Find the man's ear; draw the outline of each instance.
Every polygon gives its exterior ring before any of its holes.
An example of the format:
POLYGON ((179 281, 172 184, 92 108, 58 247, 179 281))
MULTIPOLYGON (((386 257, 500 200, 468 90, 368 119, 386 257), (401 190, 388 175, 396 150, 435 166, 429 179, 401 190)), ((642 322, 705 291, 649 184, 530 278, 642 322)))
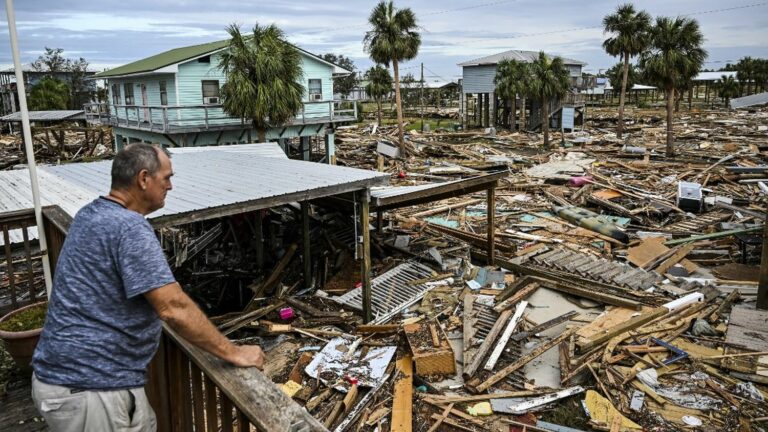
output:
POLYGON ((141 190, 146 190, 148 182, 149 174, 148 170, 144 169, 142 169, 137 175, 137 184, 141 190))

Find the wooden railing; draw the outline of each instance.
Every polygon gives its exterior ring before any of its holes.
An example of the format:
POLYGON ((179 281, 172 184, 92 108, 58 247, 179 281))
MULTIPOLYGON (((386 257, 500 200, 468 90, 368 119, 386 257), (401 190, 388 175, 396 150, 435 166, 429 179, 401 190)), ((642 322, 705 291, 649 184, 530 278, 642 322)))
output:
MULTIPOLYGON (((202 131, 224 128, 242 127, 244 123, 242 119, 233 117, 224 112, 222 104, 212 104, 173 106, 127 105, 99 103, 89 103, 84 106, 86 119, 88 123, 123 127, 161 133, 183 132, 191 130, 202 131)), ((357 101, 326 100, 302 103, 301 109, 287 125, 297 125, 354 121, 357 117, 357 101)))
POLYGON ((163 335, 157 354, 150 364, 148 374, 147 395, 157 415, 159 432, 172 431, 239 431, 326 431, 325 427, 277 387, 261 372, 253 368, 237 368, 193 346, 165 325, 163 335))
MULTIPOLYGON (((2 242, 3 258, 0 264, 0 316, 26 305, 47 299, 42 267, 42 258, 45 251, 40 250, 37 238, 36 223, 33 208, 0 214, 0 230, 2 230, 2 242)), ((69 216, 56 206, 43 208, 44 229, 48 237, 48 253, 53 267, 69 226, 69 216)))

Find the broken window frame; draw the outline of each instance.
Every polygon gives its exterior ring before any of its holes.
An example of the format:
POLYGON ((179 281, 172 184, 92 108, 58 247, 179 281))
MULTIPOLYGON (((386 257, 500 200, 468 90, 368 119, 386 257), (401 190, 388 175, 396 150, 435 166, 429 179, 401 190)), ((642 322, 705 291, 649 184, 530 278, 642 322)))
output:
POLYGON ((116 83, 112 83, 112 100, 114 105, 119 105, 121 101, 121 94, 120 85, 116 83))

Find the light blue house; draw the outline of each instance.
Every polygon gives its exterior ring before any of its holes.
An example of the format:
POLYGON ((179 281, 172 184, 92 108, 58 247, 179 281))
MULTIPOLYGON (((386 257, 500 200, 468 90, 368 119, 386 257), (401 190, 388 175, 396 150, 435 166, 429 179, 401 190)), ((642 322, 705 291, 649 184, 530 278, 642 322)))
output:
MULTIPOLYGON (((227 48, 229 40, 224 40, 205 44, 178 48, 97 74, 94 78, 106 80, 109 93, 109 102, 105 104, 93 104, 86 106, 86 116, 89 122, 112 125, 116 147, 135 142, 157 143, 170 147, 204 146, 249 143, 256 141, 259 133, 246 121, 228 116, 222 109, 219 92, 227 77, 218 67, 220 53, 227 48)), ((286 146, 289 140, 298 138, 307 160, 309 155, 310 138, 325 139, 326 159, 330 164, 335 159, 333 145, 335 126, 356 120, 357 108, 354 102, 333 101, 333 77, 346 75, 351 72, 297 47, 302 59, 304 98, 303 108, 289 124, 275 125, 266 132, 267 141, 277 141, 286 146)))

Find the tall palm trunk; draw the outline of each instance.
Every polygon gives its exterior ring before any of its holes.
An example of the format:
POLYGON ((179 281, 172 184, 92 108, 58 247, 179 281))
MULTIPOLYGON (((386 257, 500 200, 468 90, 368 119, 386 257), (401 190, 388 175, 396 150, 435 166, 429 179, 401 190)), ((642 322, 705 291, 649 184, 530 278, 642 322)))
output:
POLYGON ((542 103, 541 112, 542 110, 542 129, 544 136, 544 148, 548 150, 549 148, 549 125, 548 100, 542 97, 541 101, 542 103))
POLYGON ((629 55, 628 53, 624 55, 623 72, 623 76, 620 97, 618 115, 617 134, 617 138, 622 139, 624 123, 623 125, 624 108, 626 93, 627 82, 628 78, 629 62, 629 55))
POLYGON ((521 96, 520 119, 520 126, 519 130, 524 131, 525 129, 526 113, 526 100, 524 96, 521 96))
POLYGON ((407 156, 407 152, 404 141, 403 125, 402 104, 400 88, 399 71, 399 67, 397 59, 393 59, 393 65, 395 86, 396 108, 398 127, 398 134, 401 157, 406 158, 407 156))
POLYGON ((515 132, 516 128, 517 117, 516 112, 517 108, 516 103, 516 96, 513 95, 511 102, 510 124, 510 130, 515 132))
POLYGON ((266 142, 266 128, 258 128, 257 130, 259 142, 262 143, 266 142))
POLYGON ((377 114, 378 124, 380 128, 382 125, 382 116, 381 99, 379 98, 376 99, 377 105, 377 114))
POLYGON ((666 157, 674 157, 673 127, 672 128, 674 106, 675 92, 676 94, 674 87, 669 87, 666 89, 667 95, 667 102, 666 106, 667 114, 666 118, 667 124, 666 149, 666 157))

